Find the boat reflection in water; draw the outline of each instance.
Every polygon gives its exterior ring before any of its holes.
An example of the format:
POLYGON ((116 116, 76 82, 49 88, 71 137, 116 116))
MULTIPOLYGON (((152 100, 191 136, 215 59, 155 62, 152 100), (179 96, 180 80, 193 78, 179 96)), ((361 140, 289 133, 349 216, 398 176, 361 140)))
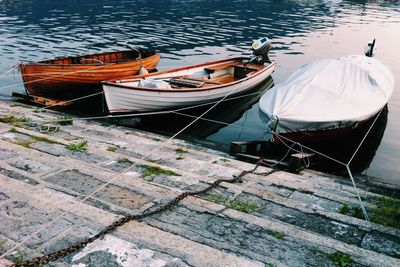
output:
MULTIPOLYGON (((350 168, 353 173, 360 173, 367 169, 370 165, 380 144, 386 128, 388 115, 388 107, 386 104, 381 112, 377 114, 364 123, 357 127, 348 134, 339 138, 323 142, 320 141, 316 142, 309 141, 301 144, 326 155, 341 162, 347 164, 351 159, 350 168), (365 139, 360 147, 358 151, 357 150, 365 136, 365 139)), ((330 159, 320 156, 317 165, 312 166, 312 168, 321 171, 344 175, 348 173, 345 166, 330 159)), ((284 144, 272 143, 270 142, 267 147, 268 155, 278 158, 283 156, 287 152, 288 148, 284 144)), ((285 144, 292 145, 288 140, 285 144)), ((298 149, 297 144, 294 148, 298 149)), ((307 152, 307 149, 302 150, 307 152)))
MULTIPOLYGON (((273 86, 273 82, 272 78, 268 78, 263 83, 248 91, 244 94, 225 99, 205 114, 202 118, 186 129, 178 137, 188 139, 203 139, 216 132, 221 128, 239 119, 243 114, 247 110, 259 100, 260 96, 273 86)), ((164 114, 136 117, 131 119, 125 118, 117 119, 113 119, 113 123, 128 126, 132 126, 144 130, 148 130, 152 132, 157 132, 169 136, 179 131, 189 124, 213 106, 215 102, 203 106, 164 114)))
MULTIPOLYGON (((367 169, 370 165, 381 142, 386 128, 388 116, 388 107, 386 104, 381 112, 353 130, 349 135, 330 143, 316 147, 318 151, 320 151, 327 155, 344 163, 348 163, 351 159, 350 167, 352 172, 359 173, 367 169), (354 154, 363 140, 363 142, 356 154, 354 154)), ((316 167, 320 170, 338 173, 345 173, 346 171, 345 167, 333 162, 333 161, 322 157, 320 164, 316 167)))

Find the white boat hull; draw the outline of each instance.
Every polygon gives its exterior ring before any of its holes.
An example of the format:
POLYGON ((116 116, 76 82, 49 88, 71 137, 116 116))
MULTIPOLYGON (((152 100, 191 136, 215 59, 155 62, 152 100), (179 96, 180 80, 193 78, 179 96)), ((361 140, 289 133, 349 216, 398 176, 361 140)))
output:
POLYGON ((250 77, 234 82, 218 86, 210 87, 211 89, 174 91, 170 90, 146 90, 135 88, 125 88, 119 84, 103 83, 103 89, 107 104, 110 113, 123 112, 146 112, 164 110, 196 105, 214 101, 224 98, 226 96, 230 96, 240 94, 253 88, 267 79, 273 73, 275 62, 250 77))

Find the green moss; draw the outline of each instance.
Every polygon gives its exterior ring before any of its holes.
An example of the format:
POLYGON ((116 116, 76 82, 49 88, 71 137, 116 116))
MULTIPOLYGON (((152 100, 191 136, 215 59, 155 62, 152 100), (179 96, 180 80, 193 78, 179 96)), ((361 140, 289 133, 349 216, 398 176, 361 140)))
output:
POLYGON ((345 203, 338 209, 339 213, 361 219, 364 219, 364 216, 361 208, 359 207, 351 207, 346 203, 345 203))
POLYGON ((215 203, 220 204, 224 204, 228 203, 229 198, 228 197, 223 195, 219 195, 207 194, 208 195, 201 197, 205 200, 215 203))
POLYGON ((392 198, 386 197, 380 199, 375 203, 375 207, 373 208, 372 209, 370 213, 371 221, 388 226, 398 228, 400 228, 400 201, 392 198))
POLYGON ((141 176, 143 178, 152 175, 159 175, 163 174, 171 176, 176 175, 177 175, 176 173, 170 170, 163 169, 157 166, 142 165, 140 166, 146 169, 145 172, 143 172, 141 176))
POLYGON ((117 147, 113 146, 109 146, 109 148, 108 146, 106 150, 111 152, 115 152, 117 149, 117 147))
POLYGON ((265 263, 265 267, 273 267, 275 266, 271 263, 265 263))
POLYGON ((175 159, 177 160, 183 160, 185 158, 180 156, 175 159))
POLYGON ((21 127, 23 123, 31 121, 31 119, 30 118, 22 117, 18 117, 11 114, 5 114, 7 115, 0 116, 0 122, 5 123, 11 124, 18 127, 21 127))
POLYGON ((14 257, 14 263, 18 264, 22 263, 22 262, 27 255, 27 253, 25 251, 21 250, 17 250, 17 251, 14 257))
POLYGON ((343 206, 338 209, 339 213, 344 214, 346 215, 350 213, 351 210, 348 204, 346 203, 342 205, 343 206))
POLYGON ((218 160, 225 162, 229 162, 230 160, 226 158, 221 158, 218 160))
POLYGON ((350 256, 341 252, 336 252, 334 253, 329 255, 330 260, 334 263, 337 265, 335 266, 344 267, 350 267, 352 264, 352 260, 350 256))
MULTIPOLYGON (((384 197, 377 200, 374 207, 370 208, 369 213, 371 221, 380 224, 396 228, 400 228, 400 202, 399 200, 387 197, 384 197)), ((347 204, 342 204, 344 205, 337 210, 342 214, 348 215, 360 219, 365 219, 361 207, 351 207, 347 204)))
POLYGON ((60 143, 54 140, 52 140, 46 137, 42 137, 31 135, 29 136, 36 141, 41 142, 46 142, 55 144, 59 144, 60 143))
POLYGON ((88 141, 86 140, 82 140, 80 143, 76 144, 73 143, 68 145, 67 148, 72 151, 81 152, 85 152, 87 149, 87 145, 88 141))
POLYGON ((235 200, 227 203, 229 208, 233 209, 246 213, 250 213, 255 212, 260 210, 260 208, 257 204, 257 203, 250 201, 241 201, 235 200))
POLYGON ((207 194, 207 195, 201 197, 205 200, 219 204, 222 204, 232 209, 247 213, 250 213, 258 211, 261 209, 255 202, 250 201, 232 200, 234 201, 229 200, 229 197, 222 195, 207 194))
POLYGON ((66 115, 61 117, 56 120, 56 123, 60 125, 72 125, 73 123, 73 117, 69 115, 66 115))
POLYGON ((121 164, 132 164, 133 162, 126 158, 119 158, 117 162, 121 164))
POLYGON ((177 148, 175 151, 176 153, 182 155, 180 154, 188 153, 188 151, 187 151, 182 148, 177 148))
POLYGON ((29 141, 17 141, 12 143, 28 148, 30 148, 30 145, 35 142, 29 141))
POLYGON ((11 106, 9 107, 22 107, 27 108, 31 108, 33 107, 24 104, 18 103, 14 103, 9 105, 11 106))
POLYGON ((7 249, 7 242, 9 241, 5 240, 1 240, 0 243, 0 253, 4 253, 7 249))
POLYGON ((364 215, 361 208, 359 207, 354 207, 353 209, 352 207, 351 216, 353 217, 361 219, 365 219, 364 216, 364 215))
POLYGON ((153 138, 151 139, 158 142, 162 139, 157 138, 153 138))
POLYGON ((13 128, 10 129, 9 132, 14 133, 18 132, 17 131, 17 129, 13 127, 13 128))
POLYGON ((272 232, 272 236, 278 239, 282 239, 286 236, 283 234, 278 232, 274 232, 273 234, 272 232))

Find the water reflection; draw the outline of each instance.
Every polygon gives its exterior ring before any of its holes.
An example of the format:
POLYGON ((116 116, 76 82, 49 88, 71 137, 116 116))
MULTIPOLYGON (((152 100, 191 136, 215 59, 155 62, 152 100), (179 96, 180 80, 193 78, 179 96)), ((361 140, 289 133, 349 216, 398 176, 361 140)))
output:
MULTIPOLYGON (((231 97, 226 99, 208 112, 199 120, 192 125, 183 132, 180 137, 203 139, 213 134, 222 128, 238 120, 243 114, 247 110, 259 100, 260 96, 273 86, 273 80, 270 78, 260 85, 246 92, 246 94, 231 97)), ((123 118, 121 119, 113 119, 112 122, 120 125, 129 126, 145 130, 149 130, 161 133, 167 135, 171 135, 179 131, 211 108, 213 104, 198 107, 177 112, 158 115, 136 117, 132 119, 123 118)))
MULTIPOLYGON (((388 113, 388 106, 386 105, 383 109, 380 114, 369 119, 367 123, 361 125, 353 130, 352 134, 340 139, 336 142, 320 146, 321 147, 316 146, 317 149, 333 158, 337 159, 342 162, 347 163, 352 159, 350 166, 351 170, 356 173, 360 173, 369 167, 381 142, 387 125, 388 113), (354 154, 362 141, 364 141, 356 154, 354 154)), ((318 168, 321 170, 327 170, 333 172, 347 173, 343 166, 339 166, 330 160, 323 158, 318 168)))
MULTIPOLYGON (((323 142, 317 141, 311 141, 307 143, 301 143, 304 145, 345 164, 347 164, 351 159, 350 168, 353 173, 360 173, 369 167, 381 142, 387 125, 388 115, 388 106, 386 105, 381 112, 371 118, 365 123, 361 124, 350 133, 338 139, 323 142)), ((312 167, 315 169, 342 175, 347 175, 347 170, 344 166, 326 157, 318 157, 318 164, 312 167)), ((286 145, 279 143, 268 143, 264 152, 264 153, 269 155, 278 159, 282 158, 288 150, 287 145, 292 145, 292 143, 286 140, 286 145)), ((294 148, 300 151, 299 147, 295 144, 294 148)), ((303 150, 306 152, 309 150, 305 149, 303 150)))

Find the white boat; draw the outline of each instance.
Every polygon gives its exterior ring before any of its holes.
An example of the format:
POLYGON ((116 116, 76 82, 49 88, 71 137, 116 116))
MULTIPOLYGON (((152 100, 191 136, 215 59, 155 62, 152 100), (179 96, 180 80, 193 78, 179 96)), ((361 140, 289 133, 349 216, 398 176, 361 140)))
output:
POLYGON ((378 113, 387 103, 394 88, 394 77, 389 68, 380 61, 371 57, 358 55, 334 59, 326 59, 313 62, 300 68, 284 82, 276 86, 263 95, 259 102, 260 117, 271 133, 283 135, 297 142, 324 140, 340 136, 349 132, 360 124, 366 121, 378 113))
POLYGON ((255 87, 267 79, 272 73, 276 64, 274 61, 270 61, 267 54, 271 46, 267 38, 263 38, 253 43, 253 49, 255 56, 251 59, 242 57, 234 58, 211 62, 154 73, 147 74, 126 79, 103 82, 103 89, 108 109, 110 113, 123 112, 145 112, 171 109, 201 104, 221 99, 226 96, 231 96, 240 94, 255 87))

